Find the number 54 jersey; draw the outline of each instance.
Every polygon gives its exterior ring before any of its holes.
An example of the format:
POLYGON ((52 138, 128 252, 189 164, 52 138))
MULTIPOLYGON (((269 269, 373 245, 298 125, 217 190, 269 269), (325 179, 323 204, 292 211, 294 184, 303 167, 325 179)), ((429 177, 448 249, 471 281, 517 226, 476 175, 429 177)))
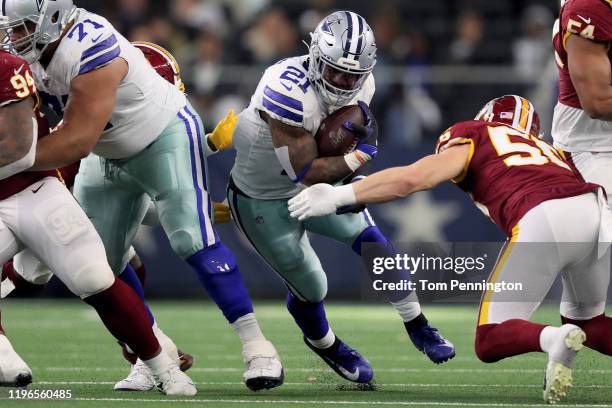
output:
POLYGON ((468 121, 455 124, 440 136, 435 153, 440 153, 452 146, 463 144, 470 144, 470 153, 463 173, 452 181, 469 194, 478 208, 511 237, 513 228, 528 211, 544 201, 580 195, 601 188, 598 185, 584 182, 571 164, 564 160, 552 146, 538 138, 501 123, 481 121, 468 121))
MULTIPOLYGON (((236 159, 232 172, 232 177, 237 187, 252 198, 263 199, 281 199, 293 197, 302 189, 285 174, 275 153, 269 126, 260 116, 260 112, 265 112, 268 116, 285 124, 304 129, 314 137, 322 120, 340 106, 326 106, 318 97, 313 85, 307 80, 308 56, 299 56, 282 60, 266 69, 248 106, 240 115, 234 132, 233 143, 237 153, 236 159)), ((369 104, 375 91, 374 78, 370 73, 361 89, 348 105, 356 104, 360 100, 369 104)))

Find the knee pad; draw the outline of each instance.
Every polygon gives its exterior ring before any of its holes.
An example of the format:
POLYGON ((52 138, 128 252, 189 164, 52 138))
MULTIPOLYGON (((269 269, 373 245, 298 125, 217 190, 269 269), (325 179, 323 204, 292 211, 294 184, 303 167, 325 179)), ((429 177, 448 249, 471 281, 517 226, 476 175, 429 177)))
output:
POLYGON ((90 265, 80 270, 68 278, 61 278, 64 284, 76 295, 82 298, 94 295, 103 291, 112 286, 116 278, 108 265, 90 265))

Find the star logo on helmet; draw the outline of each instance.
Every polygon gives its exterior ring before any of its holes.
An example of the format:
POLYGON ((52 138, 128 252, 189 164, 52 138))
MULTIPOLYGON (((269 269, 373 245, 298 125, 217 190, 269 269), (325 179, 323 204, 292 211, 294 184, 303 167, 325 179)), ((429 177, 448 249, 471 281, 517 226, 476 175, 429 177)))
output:
POLYGON ((341 21, 339 17, 332 16, 332 17, 327 18, 323 23, 321 27, 321 31, 329 34, 333 34, 330 26, 341 21))

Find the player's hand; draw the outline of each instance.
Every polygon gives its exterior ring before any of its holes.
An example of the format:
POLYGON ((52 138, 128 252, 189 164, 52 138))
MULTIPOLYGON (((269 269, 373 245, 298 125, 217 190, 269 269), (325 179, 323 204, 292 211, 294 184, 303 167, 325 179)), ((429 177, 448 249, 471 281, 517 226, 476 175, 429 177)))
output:
POLYGON ((231 219, 231 214, 229 206, 225 202, 221 203, 217 202, 213 202, 214 220, 214 224, 221 224, 228 223, 231 219))
MULTIPOLYGON (((359 213, 366 209, 366 204, 357 203, 356 204, 352 204, 339 207, 336 211, 336 214, 339 215, 350 213, 359 213)), ((359 181, 366 177, 366 176, 362 174, 358 174, 350 178, 350 181, 345 181, 345 185, 359 181)))
POLYGON ((289 200, 288 205, 291 217, 296 218, 300 221, 313 217, 326 215, 334 213, 337 208, 334 187, 328 184, 316 184, 302 191, 296 196, 289 200))
POLYGON ((362 110, 365 120, 365 127, 348 121, 344 123, 344 127, 354 133, 357 137, 359 139, 355 150, 358 150, 368 156, 368 159, 372 159, 377 155, 378 149, 377 145, 378 143, 378 125, 367 104, 362 101, 358 101, 358 105, 362 110))
POLYGON ((234 129, 235 129, 238 117, 234 113, 231 109, 226 116, 222 120, 218 122, 214 130, 207 137, 209 145, 213 151, 218 151, 226 149, 232 146, 234 129))

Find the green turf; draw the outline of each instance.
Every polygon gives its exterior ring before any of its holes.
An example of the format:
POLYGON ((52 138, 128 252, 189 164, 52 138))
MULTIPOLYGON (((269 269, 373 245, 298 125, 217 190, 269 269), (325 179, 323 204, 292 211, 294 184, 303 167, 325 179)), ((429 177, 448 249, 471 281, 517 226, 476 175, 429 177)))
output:
MULTIPOLYGON (((265 333, 276 345, 285 366, 286 382, 281 388, 253 394, 241 383, 242 365, 239 341, 213 305, 193 302, 157 302, 151 304, 160 325, 180 347, 196 356, 196 364, 189 374, 198 384, 199 394, 191 398, 166 397, 155 391, 144 393, 117 393, 112 390, 113 383, 127 374, 128 368, 120 355, 119 349, 87 306, 76 301, 9 300, 2 303, 3 323, 14 345, 34 371, 35 381, 28 389, 36 390, 71 390, 73 398, 69 401, 30 401, 9 399, 9 389, 0 389, 0 406, 82 407, 167 407, 173 404, 185 406, 206 401, 206 407, 287 406, 398 406, 526 406, 541 403, 541 381, 547 356, 535 353, 490 365, 479 362, 472 352, 476 307, 426 307, 429 318, 457 347, 457 358, 441 366, 432 364, 410 344, 396 315, 390 307, 334 304, 328 306, 328 314, 335 332, 370 359, 375 369, 376 390, 363 391, 340 379, 303 345, 297 329, 281 304, 257 304, 256 311, 265 333)), ((564 403, 580 406, 612 404, 612 359, 585 349, 578 357, 574 378, 575 386, 564 403)), ((535 320, 557 324, 555 308, 547 307, 536 315, 535 320)))

